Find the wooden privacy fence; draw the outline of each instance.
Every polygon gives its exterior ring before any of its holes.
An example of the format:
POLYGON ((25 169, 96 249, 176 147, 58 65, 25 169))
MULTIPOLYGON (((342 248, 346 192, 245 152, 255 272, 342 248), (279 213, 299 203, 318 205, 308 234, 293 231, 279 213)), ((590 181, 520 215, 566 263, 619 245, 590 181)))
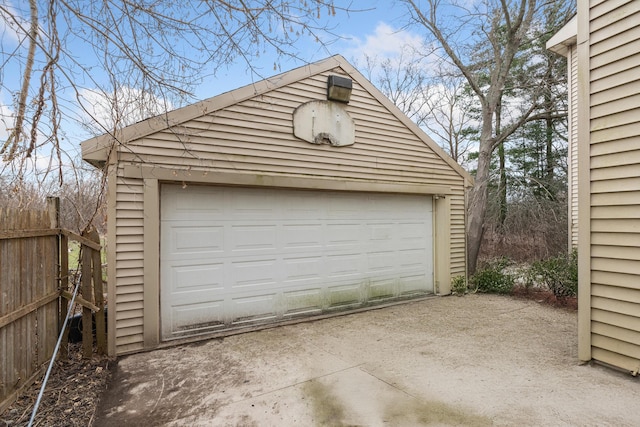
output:
MULTIPOLYGON (((93 311, 95 316, 97 352, 107 353, 99 237, 95 231, 80 236, 58 227, 59 219, 59 199, 51 197, 48 201, 48 211, 20 211, 0 208, 0 413, 13 401, 23 387, 29 386, 42 373, 45 366, 52 356, 67 309, 75 285, 69 276, 69 240, 76 240, 81 246, 80 269, 82 273, 81 286, 76 300, 83 308, 83 325, 92 325, 93 311)), ((90 326, 83 328, 83 357, 91 357, 93 350, 93 332, 90 326)), ((67 328, 60 353, 62 357, 67 357, 66 338, 67 328)))

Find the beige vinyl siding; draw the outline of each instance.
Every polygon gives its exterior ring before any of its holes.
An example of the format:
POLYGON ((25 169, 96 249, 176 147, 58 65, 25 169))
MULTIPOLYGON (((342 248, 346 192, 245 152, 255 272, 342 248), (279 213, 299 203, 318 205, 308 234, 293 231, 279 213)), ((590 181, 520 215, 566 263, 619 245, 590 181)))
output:
POLYGON ((142 180, 118 178, 117 183, 116 206, 116 234, 115 238, 116 252, 115 283, 115 298, 116 350, 119 354, 143 349, 143 273, 143 191, 142 180))
POLYGON ((451 239, 451 253, 450 257, 451 273, 452 277, 466 275, 466 239, 465 204, 464 193, 461 185, 455 190, 455 194, 451 199, 451 229, 450 233, 451 239))
POLYGON ((590 32, 589 42, 590 150, 590 210, 591 248, 590 252, 591 276, 591 336, 592 358, 631 371, 640 369, 640 250, 638 246, 640 237, 640 119, 640 1, 619 1, 597 2, 591 1, 589 14, 590 32))
POLYGON ((568 203, 569 211, 569 249, 577 248, 578 242, 578 137, 578 116, 577 87, 578 83, 577 58, 577 47, 575 44, 571 46, 568 56, 569 76, 569 91, 568 95, 569 99, 569 151, 568 155, 569 173, 569 199, 568 203))
MULTIPOLYGON (((118 154, 119 174, 129 164, 191 171, 194 175, 224 173, 252 175, 258 180, 260 175, 353 180, 366 182, 420 184, 445 186, 451 207, 450 276, 464 275, 466 271, 465 246, 464 178, 409 129, 380 102, 355 81, 351 100, 347 108, 356 124, 356 139, 354 145, 340 148, 306 143, 294 137, 292 119, 293 110, 303 103, 315 99, 326 99, 326 81, 329 74, 345 74, 338 68, 290 84, 143 137, 120 148, 118 154)), ((143 180, 128 178, 119 179, 116 208, 118 225, 118 247, 116 293, 118 302, 116 344, 118 355, 143 349, 143 180)))

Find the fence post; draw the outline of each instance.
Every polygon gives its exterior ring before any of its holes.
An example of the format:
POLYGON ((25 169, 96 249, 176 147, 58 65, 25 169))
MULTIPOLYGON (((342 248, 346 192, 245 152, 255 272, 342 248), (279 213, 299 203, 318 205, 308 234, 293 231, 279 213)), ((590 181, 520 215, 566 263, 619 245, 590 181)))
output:
MULTIPOLYGON (((60 261, 60 275, 61 279, 60 284, 60 290, 69 291, 69 237, 62 233, 59 235, 60 241, 60 250, 61 254, 60 261)), ((67 327, 63 332, 63 336, 61 345, 60 358, 64 357, 68 359, 68 342, 69 328, 67 327)), ((60 298, 60 321, 61 327, 67 314, 69 302, 65 297, 60 298)))
MULTIPOLYGON (((91 266, 92 257, 90 248, 84 244, 81 245, 82 259, 82 263, 81 267, 82 275, 82 289, 82 298, 87 301, 93 301, 92 294, 92 288, 91 283, 92 281, 91 266)), ((84 305, 83 307, 82 326, 82 338, 83 358, 91 358, 93 351, 93 327, 92 310, 84 305)), ((88 233, 84 232, 81 235, 88 238, 88 233)))
MULTIPOLYGON (((69 269, 68 254, 68 237, 62 233, 58 233, 57 238, 57 254, 56 258, 58 261, 58 277, 59 291, 68 290, 68 273, 69 269)), ((49 214, 51 228, 56 229, 60 228, 60 197, 47 197, 47 207, 49 214)), ((57 330, 61 331, 68 311, 68 300, 65 298, 60 298, 58 322, 59 326, 57 330)), ((59 358, 68 357, 68 327, 64 332, 60 350, 58 354, 59 358)))
MULTIPOLYGON (((96 341, 98 354, 106 354, 107 350, 107 342, 106 333, 103 289, 102 266, 101 251, 97 250, 91 249, 92 255, 92 261, 94 290, 95 304, 99 309, 99 311, 95 313, 96 323, 96 341)), ((100 244, 100 238, 97 230, 92 229, 88 236, 88 238, 97 243, 100 244)))
POLYGON ((60 201, 59 197, 55 197, 49 196, 47 199, 47 205, 49 216, 50 224, 50 228, 54 229, 60 226, 59 222, 60 218, 60 201))

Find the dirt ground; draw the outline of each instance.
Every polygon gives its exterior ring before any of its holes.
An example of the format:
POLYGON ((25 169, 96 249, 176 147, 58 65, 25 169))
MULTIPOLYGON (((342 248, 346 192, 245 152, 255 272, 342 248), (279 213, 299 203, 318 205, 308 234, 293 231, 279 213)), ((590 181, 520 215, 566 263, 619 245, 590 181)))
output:
MULTIPOLYGON (((111 376, 111 368, 115 362, 107 357, 94 355, 93 359, 87 360, 83 359, 81 353, 81 344, 69 344, 68 359, 56 361, 49 377, 33 426, 88 426, 92 424, 100 396, 106 391, 108 382, 111 376)), ((28 425, 38 395, 42 384, 42 379, 38 379, 31 387, 24 390, 17 400, 0 415, 0 427, 28 425)))
MULTIPOLYGON (((108 390, 103 393, 106 361, 80 369, 80 375, 98 374, 94 389, 101 398, 95 413, 90 409, 91 389, 69 400, 61 400, 71 384, 90 384, 87 380, 62 379, 47 399, 38 425, 153 426, 326 426, 521 425, 640 426, 640 379, 599 365, 579 365, 577 358, 576 312, 527 299, 486 295, 470 295, 463 297, 434 298, 351 315, 276 328, 123 357, 114 366, 108 390)), ((23 408, 13 406, 13 419, 0 414, 6 425, 25 425, 29 417, 16 418, 23 408)))

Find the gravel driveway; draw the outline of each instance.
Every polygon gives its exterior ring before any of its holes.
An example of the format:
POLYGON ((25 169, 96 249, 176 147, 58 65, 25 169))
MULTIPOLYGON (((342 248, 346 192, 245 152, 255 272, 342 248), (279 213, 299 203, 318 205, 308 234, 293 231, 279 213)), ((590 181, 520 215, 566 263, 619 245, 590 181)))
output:
POLYGON ((118 361, 113 380, 96 413, 96 426, 142 425, 147 426, 324 426, 521 425, 640 426, 640 380, 629 375, 596 365, 578 365, 577 354, 576 313, 531 301, 488 295, 471 296, 434 298, 346 316, 287 326, 128 356, 118 361))

